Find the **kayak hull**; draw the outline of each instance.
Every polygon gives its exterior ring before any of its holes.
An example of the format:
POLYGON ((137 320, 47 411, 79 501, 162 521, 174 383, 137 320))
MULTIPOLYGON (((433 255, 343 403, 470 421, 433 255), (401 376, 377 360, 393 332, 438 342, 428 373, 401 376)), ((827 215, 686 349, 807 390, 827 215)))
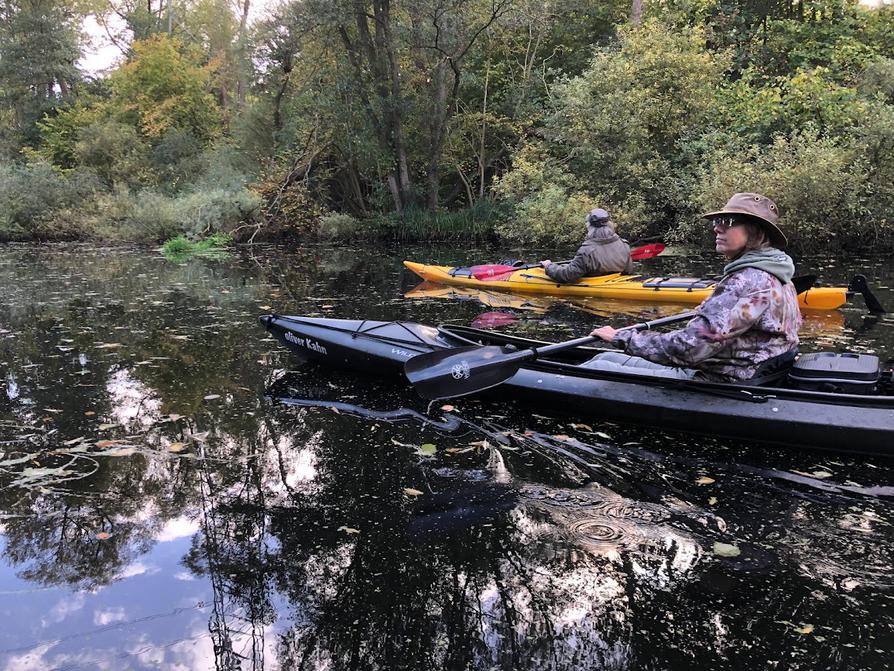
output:
MULTIPOLYGON (((715 284, 714 280, 695 278, 668 278, 615 274, 581 278, 577 283, 559 284, 547 276, 543 268, 520 269, 506 276, 501 276, 497 279, 479 280, 468 274, 457 273, 455 267, 422 264, 404 260, 404 266, 427 281, 450 285, 502 291, 575 297, 596 297, 612 299, 689 304, 699 304, 712 293, 715 284)), ((847 303, 847 287, 814 287, 798 295, 801 310, 834 310, 847 303)))
MULTIPOLYGON (((570 362, 576 356, 579 361, 598 351, 589 347, 567 353, 568 360, 526 362, 510 380, 481 396, 499 394, 502 399, 518 399, 570 413, 584 421, 598 419, 655 426, 661 428, 780 445, 861 453, 890 454, 894 449, 894 396, 841 394, 772 387, 750 387, 733 384, 674 380, 635 374, 582 369, 570 362)), ((476 343, 532 347, 543 343, 464 327, 434 327, 408 322, 386 322, 263 315, 259 319, 272 335, 298 356, 330 366, 403 379, 404 362, 419 354, 476 343)))

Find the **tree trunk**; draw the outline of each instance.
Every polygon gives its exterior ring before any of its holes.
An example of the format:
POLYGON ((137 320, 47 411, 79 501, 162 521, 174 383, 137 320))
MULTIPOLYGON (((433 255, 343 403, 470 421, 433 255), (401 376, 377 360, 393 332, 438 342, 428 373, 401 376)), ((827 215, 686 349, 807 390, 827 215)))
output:
POLYGON ((642 22, 644 7, 644 0, 632 0, 631 13, 631 23, 635 26, 641 26, 642 22))

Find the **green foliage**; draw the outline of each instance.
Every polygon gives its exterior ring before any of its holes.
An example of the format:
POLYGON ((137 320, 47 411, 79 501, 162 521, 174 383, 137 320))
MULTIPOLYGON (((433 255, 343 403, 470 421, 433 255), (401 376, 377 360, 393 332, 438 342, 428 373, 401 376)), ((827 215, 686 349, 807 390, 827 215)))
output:
POLYGON ((546 121, 546 141, 536 153, 523 151, 514 158, 513 170, 498 183, 497 194, 516 203, 515 218, 499 227, 501 234, 516 239, 577 241, 580 237, 579 223, 584 213, 597 203, 613 211, 628 234, 646 233, 650 223, 665 220, 671 212, 685 208, 695 167, 680 160, 679 143, 702 130, 714 102, 725 61, 705 51, 703 39, 697 31, 676 34, 652 20, 637 30, 622 30, 617 46, 599 50, 585 72, 555 90, 556 112, 546 121))
POLYGON ((318 233, 323 239, 332 240, 347 240, 355 237, 360 229, 360 222, 349 214, 341 213, 331 213, 321 217, 319 221, 318 233))
POLYGON ((79 41, 78 26, 80 17, 65 3, 55 0, 41 2, 25 0, 21 2, 4 3, 0 25, 0 105, 11 112, 10 123, 0 127, 0 134, 9 148, 17 150, 24 146, 35 146, 38 140, 37 122, 64 102, 66 95, 81 78, 75 66, 79 56, 79 41))
MULTIPOLYGON (((716 151, 702 173, 697 193, 700 210, 707 211, 723 204, 732 192, 751 191, 767 194, 780 206, 781 223, 793 247, 807 250, 852 247, 858 240, 877 239, 881 230, 888 233, 888 248, 894 248, 893 228, 889 220, 879 218, 873 214, 873 190, 868 187, 868 171, 854 145, 820 135, 815 129, 809 129, 788 139, 778 135, 769 147, 754 145, 743 152, 716 151)), ((703 220, 693 218, 679 225, 672 236, 676 239, 707 241, 709 232, 703 220)))
POLYGON ((417 208, 411 208, 399 213, 375 217, 363 221, 358 232, 361 237, 372 237, 404 241, 461 240, 481 240, 493 237, 494 231, 494 223, 509 214, 502 208, 488 201, 478 201, 474 206, 461 210, 432 212, 417 208))
POLYGON ((830 79, 828 69, 817 68, 809 71, 799 71, 789 76, 781 76, 767 83, 760 83, 754 71, 749 71, 740 79, 723 89, 720 95, 716 123, 722 127, 732 129, 750 141, 767 142, 776 134, 790 135, 811 124, 828 135, 841 135, 863 114, 864 108, 855 88, 838 85, 830 79))
POLYGON ((41 239, 65 239, 81 237, 84 233, 83 225, 74 222, 73 217, 60 215, 76 209, 99 188, 98 180, 88 172, 76 172, 65 174, 42 161, 26 166, 6 165, 0 167, 0 240, 41 239))
POLYGON ((223 258, 227 256, 226 248, 232 243, 232 238, 226 234, 216 233, 206 238, 194 241, 183 235, 165 241, 162 246, 162 252, 166 258, 172 261, 182 261, 194 256, 199 256, 209 258, 223 258))
POLYGON ((185 47, 179 40, 162 35, 157 35, 132 44, 133 58, 113 73, 111 80, 113 95, 110 105, 118 118, 139 128, 144 136, 157 140, 172 130, 187 131, 205 143, 220 133, 221 116, 216 100, 208 91, 210 73, 196 63, 201 59, 196 50, 185 47))

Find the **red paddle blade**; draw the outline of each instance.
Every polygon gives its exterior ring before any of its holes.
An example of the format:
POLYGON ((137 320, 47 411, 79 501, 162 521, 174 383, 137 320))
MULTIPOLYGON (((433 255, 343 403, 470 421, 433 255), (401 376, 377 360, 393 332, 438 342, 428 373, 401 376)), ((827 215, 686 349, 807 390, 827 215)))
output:
POLYGON ((651 243, 631 250, 631 259, 635 261, 639 261, 655 257, 662 253, 665 249, 666 245, 662 243, 651 243))
POLYGON ((510 265, 500 264, 483 264, 481 265, 474 265, 470 267, 471 274, 475 279, 485 281, 497 278, 504 279, 518 268, 510 265))

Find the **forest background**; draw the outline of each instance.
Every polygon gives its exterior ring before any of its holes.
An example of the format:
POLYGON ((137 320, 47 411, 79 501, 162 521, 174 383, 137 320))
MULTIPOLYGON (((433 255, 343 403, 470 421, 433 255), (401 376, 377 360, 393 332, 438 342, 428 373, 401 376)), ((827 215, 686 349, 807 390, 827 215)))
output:
POLYGON ((559 245, 580 240, 584 213, 596 205, 610 209, 626 238, 692 239, 708 234, 698 214, 721 205, 735 191, 761 191, 778 201, 794 248, 894 252, 894 8, 866 7, 847 0, 560 0, 295 0, 264 8, 263 18, 249 22, 253 0, 0 0, 0 240, 92 240, 160 242, 182 234, 194 240, 220 234, 238 240, 306 239, 501 239, 511 245, 559 245), (89 41, 83 27, 89 16, 121 50, 121 63, 100 77, 78 67, 89 41))

